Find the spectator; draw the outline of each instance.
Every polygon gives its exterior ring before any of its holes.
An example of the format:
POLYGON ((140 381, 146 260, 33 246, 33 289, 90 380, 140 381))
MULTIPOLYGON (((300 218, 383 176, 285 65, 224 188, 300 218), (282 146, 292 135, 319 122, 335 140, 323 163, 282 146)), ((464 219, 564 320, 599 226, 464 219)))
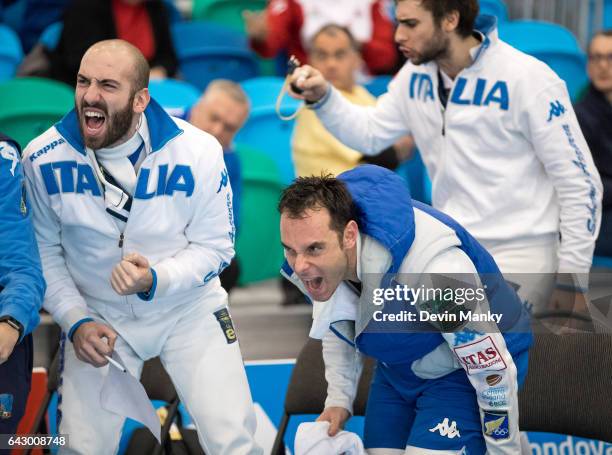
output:
POLYGON ((23 169, 19 159, 19 144, 0 133, 0 221, 2 236, 0 236, 0 434, 15 434, 20 420, 24 413, 31 382, 33 350, 31 333, 39 322, 38 312, 42 304, 45 288, 28 202, 25 197, 23 169))
POLYGON ((390 74, 396 69, 398 56, 393 43, 393 23, 387 12, 386 0, 338 0, 331 2, 324 0, 271 0, 265 11, 256 13, 245 11, 244 16, 247 33, 251 40, 251 47, 263 57, 273 57, 285 50, 288 55, 295 55, 302 63, 307 61, 307 44, 321 27, 330 23, 336 23, 347 27, 359 43, 362 57, 370 74, 390 74))
POLYGON ((85 53, 78 74, 74 109, 59 122, 29 144, 24 153, 23 163, 33 204, 33 217, 45 275, 50 283, 44 306, 66 334, 61 345, 64 358, 60 432, 70 435, 71 452, 100 454, 116 452, 125 416, 101 408, 100 396, 108 368, 108 357, 116 352, 130 373, 139 376, 145 359, 159 356, 197 428, 199 441, 208 453, 262 454, 254 440, 256 419, 237 337, 227 306, 227 295, 216 278, 232 258, 234 234, 230 187, 218 141, 184 121, 168 116, 148 94, 149 67, 143 55, 132 45, 119 39, 98 42, 85 53), (52 153, 38 152, 48 143, 56 144, 52 153))
MULTIPOLYGON (((240 208, 242 181, 240 160, 234 149, 233 139, 244 124, 249 115, 250 103, 247 96, 237 83, 227 80, 215 80, 210 83, 201 98, 194 106, 189 114, 189 123, 212 135, 220 142, 224 152, 223 157, 233 192, 232 201, 236 233, 240 228, 240 208)), ((220 274, 221 284, 228 293, 237 283, 239 276, 239 266, 238 259, 234 257, 229 266, 220 274)))
POLYGON ((306 100, 328 130, 344 143, 367 154, 374 154, 407 133, 413 135, 432 180, 433 206, 460 221, 492 255, 503 273, 518 283, 520 296, 537 310, 552 308, 586 310, 586 293, 595 240, 599 231, 602 187, 600 178, 571 106, 565 83, 545 64, 498 39, 495 17, 478 14, 478 0, 396 0, 396 13, 398 24, 395 38, 401 51, 409 60, 390 83, 388 92, 380 98, 374 108, 356 106, 346 101, 324 78, 318 70, 308 66, 296 70, 291 78, 303 92, 299 97, 306 100))
POLYGON ((73 0, 64 13, 62 33, 57 47, 51 54, 51 77, 74 86, 82 55, 91 45, 102 40, 118 38, 129 42, 139 49, 150 64, 152 78, 173 77, 177 70, 177 59, 175 55, 170 30, 168 11, 162 0, 73 0))
POLYGON ((583 132, 591 150, 595 164, 601 176, 604 188, 602 205, 603 209, 600 233, 596 243, 595 254, 607 256, 612 256, 612 30, 598 32, 591 40, 588 50, 588 62, 587 69, 591 82, 587 93, 583 100, 576 105, 576 114, 583 132))
MULTIPOLYGON (((390 168, 395 168, 401 159, 411 151, 412 143, 409 137, 405 146, 390 147, 376 157, 367 157, 343 144, 330 134, 320 122, 313 111, 304 108, 298 115, 292 142, 293 158, 298 176, 320 175, 322 171, 336 175, 354 167, 363 161, 374 163, 390 168), (406 150, 403 154, 395 151, 406 150)), ((347 28, 333 24, 325 26, 314 35, 309 50, 308 58, 313 67, 317 68, 345 98, 355 104, 367 106, 376 104, 376 100, 365 88, 356 84, 355 76, 361 61, 358 51, 358 45, 347 28)))

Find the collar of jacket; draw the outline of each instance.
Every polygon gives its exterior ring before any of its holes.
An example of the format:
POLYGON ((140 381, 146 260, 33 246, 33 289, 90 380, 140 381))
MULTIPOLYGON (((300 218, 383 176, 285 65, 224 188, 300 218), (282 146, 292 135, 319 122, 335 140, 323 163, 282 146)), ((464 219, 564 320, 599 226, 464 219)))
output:
MULTIPOLYGON (((183 132, 172 119, 152 97, 144 112, 148 123, 151 148, 151 152, 154 153, 162 148, 171 140, 183 132)), ((55 126, 58 131, 71 146, 81 154, 86 155, 85 148, 79 127, 77 114, 74 108, 60 120, 55 126)))
POLYGON ((481 45, 473 60, 474 63, 482 56, 491 45, 497 42, 498 40, 497 17, 490 15, 484 14, 477 16, 474 28, 484 36, 484 40, 481 45))

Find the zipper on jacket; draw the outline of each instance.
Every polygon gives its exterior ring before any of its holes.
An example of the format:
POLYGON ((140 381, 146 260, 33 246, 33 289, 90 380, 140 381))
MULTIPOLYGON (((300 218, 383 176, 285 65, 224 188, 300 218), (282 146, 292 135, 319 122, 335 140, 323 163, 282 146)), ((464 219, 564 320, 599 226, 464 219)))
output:
POLYGON ((118 243, 118 247, 122 249, 123 247, 124 238, 124 234, 122 233, 120 233, 119 241, 118 243))

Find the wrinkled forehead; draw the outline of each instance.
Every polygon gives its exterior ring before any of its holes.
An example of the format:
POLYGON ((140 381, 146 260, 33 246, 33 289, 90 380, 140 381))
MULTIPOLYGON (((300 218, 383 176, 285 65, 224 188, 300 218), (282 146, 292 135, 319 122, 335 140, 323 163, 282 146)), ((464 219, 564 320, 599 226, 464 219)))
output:
POLYGON ((589 50, 590 52, 599 53, 608 53, 612 52, 612 36, 599 35, 594 37, 590 45, 589 50))
POLYGON ((134 62, 130 59, 128 54, 121 49, 109 47, 103 48, 94 48, 87 51, 81 61, 79 72, 82 76, 99 80, 114 80, 124 84, 131 84, 135 70, 134 62))

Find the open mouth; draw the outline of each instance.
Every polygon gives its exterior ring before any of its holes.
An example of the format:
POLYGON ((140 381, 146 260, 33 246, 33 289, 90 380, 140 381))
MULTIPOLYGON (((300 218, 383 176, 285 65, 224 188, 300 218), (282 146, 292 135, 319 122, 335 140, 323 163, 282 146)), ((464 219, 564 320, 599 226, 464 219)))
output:
POLYGON ((323 285, 323 278, 321 277, 315 277, 317 278, 309 279, 304 279, 302 280, 306 288, 309 293, 314 295, 315 294, 322 289, 323 285))
POLYGON ((84 114, 86 130, 88 135, 95 135, 99 134, 105 124, 106 118, 105 114, 99 110, 88 108, 84 110, 84 114))

